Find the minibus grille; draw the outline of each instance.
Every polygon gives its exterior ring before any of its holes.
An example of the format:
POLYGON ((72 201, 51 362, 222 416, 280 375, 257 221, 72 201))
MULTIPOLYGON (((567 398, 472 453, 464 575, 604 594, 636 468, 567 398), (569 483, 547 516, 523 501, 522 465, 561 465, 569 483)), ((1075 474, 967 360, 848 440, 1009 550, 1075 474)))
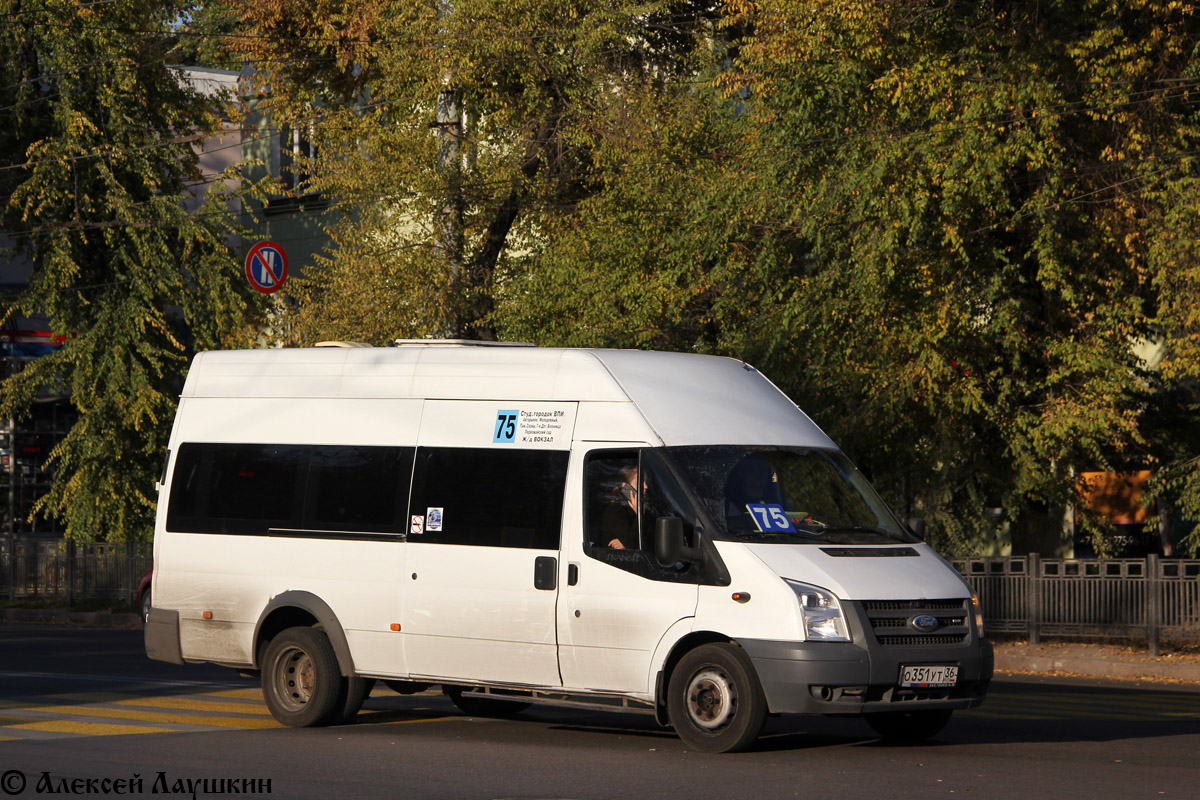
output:
POLYGON ((970 635, 967 600, 915 600, 911 601, 863 601, 862 606, 873 633, 880 645, 887 647, 911 647, 956 645, 966 643, 970 635), (929 621, 936 620, 936 625, 929 621))
POLYGON ((943 611, 948 610, 964 610, 966 606, 966 600, 919 600, 905 601, 863 601, 863 607, 869 611, 902 611, 916 613, 927 613, 933 610, 943 611))
POLYGON ((939 636, 935 635, 917 636, 876 636, 879 643, 885 646, 921 646, 944 645, 957 645, 966 641, 966 634, 961 635, 947 635, 939 636))

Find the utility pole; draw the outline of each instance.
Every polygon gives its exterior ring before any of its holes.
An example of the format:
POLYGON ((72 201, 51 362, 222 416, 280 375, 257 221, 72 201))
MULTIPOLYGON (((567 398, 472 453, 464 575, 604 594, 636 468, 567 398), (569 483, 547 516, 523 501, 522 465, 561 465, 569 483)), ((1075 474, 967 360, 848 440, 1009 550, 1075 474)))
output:
MULTIPOLYGON (((447 333, 454 338, 464 336, 465 326, 462 317, 463 298, 459 297, 463 283, 464 235, 464 214, 462 148, 465 126, 459 98, 453 86, 453 75, 447 67, 442 76, 443 88, 436 101, 436 128, 438 140, 438 170, 444 181, 445 195, 438 223, 440 243, 450 274, 450 285, 445 302, 451 303, 451 330, 447 333)), ((438 0, 439 34, 444 36, 447 31, 446 21, 452 13, 452 0, 438 0)))

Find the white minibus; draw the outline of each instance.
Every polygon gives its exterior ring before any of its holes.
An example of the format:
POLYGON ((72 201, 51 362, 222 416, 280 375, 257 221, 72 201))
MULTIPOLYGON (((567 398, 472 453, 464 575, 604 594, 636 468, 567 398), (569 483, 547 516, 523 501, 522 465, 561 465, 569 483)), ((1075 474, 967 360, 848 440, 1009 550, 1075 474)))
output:
POLYGON ((918 739, 938 734, 954 711, 982 703, 994 663, 976 599, 959 573, 891 512, 833 442, 767 378, 740 360, 688 354, 431 341, 379 348, 351 346, 200 353, 183 388, 159 490, 152 596, 144 643, 149 657, 175 663, 214 662, 260 677, 265 701, 276 720, 295 727, 342 723, 354 717, 377 679, 404 693, 439 687, 464 711, 477 715, 515 713, 536 702, 651 713, 697 751, 724 752, 750 747, 770 714, 861 715, 883 738, 918 739))

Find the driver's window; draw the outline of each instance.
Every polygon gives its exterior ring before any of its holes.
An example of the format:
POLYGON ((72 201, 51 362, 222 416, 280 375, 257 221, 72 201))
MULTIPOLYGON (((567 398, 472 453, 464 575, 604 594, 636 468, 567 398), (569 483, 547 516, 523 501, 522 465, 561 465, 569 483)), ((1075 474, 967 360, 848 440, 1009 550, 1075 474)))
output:
POLYGON ((682 489, 658 455, 652 451, 646 451, 642 460, 641 491, 643 540, 648 543, 648 548, 653 554, 653 544, 657 519, 661 517, 678 517, 683 521, 686 546, 692 547, 696 546, 695 532, 696 526, 696 517, 691 505, 682 489))
POLYGON ((585 470, 585 504, 587 525, 586 542, 590 548, 604 548, 616 550, 638 550, 642 546, 639 535, 638 512, 640 485, 638 478, 638 452, 633 450, 595 452, 587 460, 585 470))
POLYGON ((658 517, 681 517, 684 521, 685 539, 688 546, 695 546, 695 515, 683 492, 653 450, 595 450, 586 458, 584 474, 585 551, 592 558, 653 580, 692 582, 699 580, 697 568, 682 563, 663 567, 654 558, 655 525, 658 517))

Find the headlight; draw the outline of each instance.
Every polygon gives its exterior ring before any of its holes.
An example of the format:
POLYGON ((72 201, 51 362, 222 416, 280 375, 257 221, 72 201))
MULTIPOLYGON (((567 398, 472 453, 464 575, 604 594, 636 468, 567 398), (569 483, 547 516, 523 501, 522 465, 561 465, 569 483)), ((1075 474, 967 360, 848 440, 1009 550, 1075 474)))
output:
POLYGON ((973 589, 971 592, 971 607, 973 612, 976 631, 979 638, 984 638, 985 634, 984 627, 984 622, 980 602, 978 596, 973 589))
POLYGON ((790 580, 783 579, 797 595, 803 617, 806 641, 850 641, 847 631, 846 623, 837 597, 832 593, 824 589, 790 580))

